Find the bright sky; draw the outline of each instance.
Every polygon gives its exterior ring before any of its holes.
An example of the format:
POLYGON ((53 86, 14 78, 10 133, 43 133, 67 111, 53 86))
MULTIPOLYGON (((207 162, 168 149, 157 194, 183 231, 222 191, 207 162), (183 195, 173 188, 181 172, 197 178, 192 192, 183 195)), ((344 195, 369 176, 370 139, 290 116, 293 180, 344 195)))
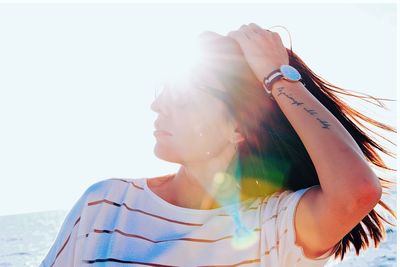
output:
MULTIPOLYGON (((205 29, 223 34, 237 29, 243 24, 254 22, 265 28, 279 24, 288 28, 291 33, 293 48, 318 75, 339 86, 384 98, 396 99, 396 4, 140 4, 10 5, 0 4, 0 116, 1 120, 0 143, 0 215, 59 209, 69 210, 88 186, 100 180, 113 177, 140 178, 166 174, 177 169, 178 165, 160 160, 152 153, 155 143, 153 124, 157 114, 150 109, 153 93, 154 76, 161 70, 160 59, 180 44, 195 37, 205 29)), ((389 110, 382 110, 359 100, 357 108, 379 120, 395 125, 396 106, 394 102, 385 102, 389 110)), ((290 46, 285 30, 274 28, 280 33, 285 45, 290 46)), ((389 158, 387 162, 394 167, 395 161, 389 158)))

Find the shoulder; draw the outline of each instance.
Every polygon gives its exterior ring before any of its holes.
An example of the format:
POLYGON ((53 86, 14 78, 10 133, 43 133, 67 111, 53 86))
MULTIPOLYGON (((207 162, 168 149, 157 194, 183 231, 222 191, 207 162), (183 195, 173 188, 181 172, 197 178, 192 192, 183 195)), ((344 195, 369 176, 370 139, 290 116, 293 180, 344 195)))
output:
POLYGON ((92 184, 85 190, 84 195, 85 197, 90 198, 102 196, 107 195, 111 193, 121 192, 125 190, 128 186, 132 185, 141 186, 145 180, 145 178, 108 178, 106 179, 100 180, 92 184))
POLYGON ((277 191, 266 197, 262 200, 263 207, 262 207, 264 212, 271 213, 271 212, 276 213, 280 211, 285 210, 289 207, 297 206, 299 199, 303 196, 305 192, 314 187, 318 185, 314 185, 309 187, 297 190, 284 189, 277 191))
POLYGON ((117 180, 114 179, 116 178, 106 178, 108 179, 99 180, 92 184, 85 190, 84 195, 88 196, 93 195, 97 195, 108 191, 111 187, 115 186, 117 180))
POLYGON ((308 229, 300 226, 298 222, 298 218, 305 218, 305 212, 299 210, 301 200, 307 191, 310 191, 312 188, 318 189, 319 185, 314 185, 306 188, 295 190, 285 190, 274 193, 264 199, 265 206, 262 207, 262 213, 263 217, 262 224, 262 228, 265 232, 264 237, 272 244, 276 244, 272 246, 278 250, 279 266, 293 266, 293 260, 300 261, 304 263, 298 266, 323 266, 330 257, 336 251, 332 251, 325 249, 323 251, 319 250, 318 253, 310 253, 299 239, 298 232, 308 234, 312 232, 308 229))

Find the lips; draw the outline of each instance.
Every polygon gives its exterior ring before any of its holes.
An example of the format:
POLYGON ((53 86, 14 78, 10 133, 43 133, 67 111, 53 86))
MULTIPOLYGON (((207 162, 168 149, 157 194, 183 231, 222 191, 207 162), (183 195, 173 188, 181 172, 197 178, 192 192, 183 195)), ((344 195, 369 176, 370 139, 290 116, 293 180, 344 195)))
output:
POLYGON ((155 136, 162 135, 167 135, 172 136, 172 133, 169 132, 160 127, 160 125, 159 121, 155 121, 154 124, 155 129, 154 134, 155 136))
POLYGON ((172 134, 168 132, 161 130, 155 130, 153 134, 155 135, 153 136, 172 136, 172 134))

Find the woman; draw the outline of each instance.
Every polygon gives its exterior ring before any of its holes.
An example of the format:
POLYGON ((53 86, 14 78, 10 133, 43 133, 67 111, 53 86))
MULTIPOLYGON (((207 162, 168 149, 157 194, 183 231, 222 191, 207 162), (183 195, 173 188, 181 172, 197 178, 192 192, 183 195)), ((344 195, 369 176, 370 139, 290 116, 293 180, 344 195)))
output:
POLYGON ((351 242, 357 251, 369 244, 366 232, 361 226, 361 220, 378 245, 384 236, 383 218, 373 209, 378 203, 394 216, 394 212, 381 201, 382 188, 388 188, 389 181, 376 176, 367 163, 389 170, 373 148, 378 149, 389 155, 390 153, 372 140, 351 119, 361 119, 388 131, 396 131, 357 112, 339 100, 335 93, 351 94, 326 82, 313 73, 293 51, 285 48, 278 34, 261 28, 253 22, 223 36, 209 32, 202 33, 200 41, 204 55, 187 77, 166 82, 164 89, 151 105, 152 110, 158 113, 155 135, 157 142, 153 152, 161 159, 181 164, 178 172, 160 177, 132 179, 113 178, 101 181, 89 187, 67 216, 56 240, 40 266, 88 266, 103 263, 109 266, 321 266, 334 256, 342 259, 351 242))

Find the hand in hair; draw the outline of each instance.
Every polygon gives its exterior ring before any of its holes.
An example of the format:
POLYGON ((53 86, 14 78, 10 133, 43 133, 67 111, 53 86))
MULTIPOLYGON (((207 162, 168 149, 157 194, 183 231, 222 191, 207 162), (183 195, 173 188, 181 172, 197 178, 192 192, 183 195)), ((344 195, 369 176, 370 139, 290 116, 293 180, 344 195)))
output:
POLYGON ((236 31, 230 31, 227 36, 233 38, 240 46, 246 60, 259 81, 263 81, 264 77, 274 70, 278 69, 283 64, 289 64, 289 57, 287 52, 278 33, 269 31, 262 28, 254 23, 250 23, 249 25, 243 25, 236 31))

